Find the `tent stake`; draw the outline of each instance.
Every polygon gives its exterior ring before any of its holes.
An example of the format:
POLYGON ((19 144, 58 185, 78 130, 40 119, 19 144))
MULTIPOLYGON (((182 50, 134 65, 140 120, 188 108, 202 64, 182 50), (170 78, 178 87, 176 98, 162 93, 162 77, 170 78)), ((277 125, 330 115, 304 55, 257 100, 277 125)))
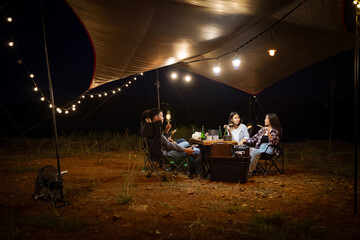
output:
POLYGON ((63 201, 63 191, 62 180, 60 164, 59 153, 59 144, 57 130, 56 118, 55 109, 55 102, 54 98, 52 81, 48 53, 46 36, 44 19, 43 6, 43 0, 41 0, 42 23, 43 31, 44 42, 44 46, 46 58, 48 77, 50 94, 52 107, 51 106, 52 114, 52 118, 54 134, 55 138, 56 153, 58 172, 60 174, 58 174, 60 185, 61 201, 63 201))

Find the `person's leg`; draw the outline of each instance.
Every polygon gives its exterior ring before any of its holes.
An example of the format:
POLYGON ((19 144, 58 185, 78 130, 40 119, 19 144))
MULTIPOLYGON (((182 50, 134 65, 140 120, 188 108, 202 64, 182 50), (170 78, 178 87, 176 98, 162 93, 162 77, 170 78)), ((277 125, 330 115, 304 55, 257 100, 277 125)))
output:
POLYGON ((194 152, 191 156, 190 160, 196 171, 198 176, 201 177, 206 177, 205 174, 205 169, 202 160, 201 152, 199 148, 193 148, 194 152))
POLYGON ((250 155, 251 159, 250 157, 249 174, 251 174, 256 168, 256 166, 260 158, 261 154, 263 150, 252 148, 250 150, 250 155))
POLYGON ((177 143, 177 145, 183 147, 183 148, 187 148, 190 147, 190 144, 186 141, 185 140, 179 143, 177 143))
POLYGON ((178 139, 174 141, 178 144, 184 142, 186 142, 186 140, 182 138, 180 139, 178 139))

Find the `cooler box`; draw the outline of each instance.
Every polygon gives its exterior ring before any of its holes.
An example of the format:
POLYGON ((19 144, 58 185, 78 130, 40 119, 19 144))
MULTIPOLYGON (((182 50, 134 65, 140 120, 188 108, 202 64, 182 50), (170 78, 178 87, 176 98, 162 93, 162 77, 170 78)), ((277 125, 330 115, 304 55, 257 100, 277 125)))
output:
POLYGON ((216 181, 235 182, 246 183, 248 179, 248 173, 249 167, 250 157, 231 157, 217 156, 215 157, 209 157, 210 169, 210 175, 211 181, 216 181))

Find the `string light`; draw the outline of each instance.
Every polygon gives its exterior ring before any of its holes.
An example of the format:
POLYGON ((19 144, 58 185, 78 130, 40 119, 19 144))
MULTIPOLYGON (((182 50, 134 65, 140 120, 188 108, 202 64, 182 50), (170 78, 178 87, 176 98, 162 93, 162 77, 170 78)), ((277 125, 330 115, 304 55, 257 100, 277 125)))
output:
POLYGON ((41 99, 41 101, 45 101, 45 97, 41 97, 40 101, 41 99))
POLYGON ((111 92, 114 94, 117 92, 114 90, 111 92))
POLYGON ((38 91, 38 87, 34 87, 34 91, 37 92, 38 91))
POLYGON ((271 40, 271 47, 268 51, 268 52, 270 56, 274 56, 276 52, 276 51, 273 47, 274 32, 274 30, 272 27, 270 36, 271 40))
POLYGON ((14 42, 11 41, 7 44, 11 47, 15 46, 14 45, 14 42))
POLYGON ((59 108, 56 109, 58 113, 62 113, 62 110, 59 108))
POLYGON ((81 104, 81 101, 79 100, 76 102, 79 104, 81 104))
POLYGON ((80 97, 84 99, 85 97, 85 95, 83 95, 80 97))
POLYGON ((128 84, 125 84, 126 87, 128 87, 128 84))
POLYGON ((171 78, 175 80, 176 78, 177 80, 177 72, 176 74, 175 72, 171 74, 171 78))
POLYGON ((52 104, 49 104, 49 108, 52 108, 52 104))
POLYGON ((140 75, 142 76, 143 74, 141 71, 140 75))
POLYGON ((218 60, 216 60, 216 63, 214 67, 213 66, 213 71, 216 76, 218 76, 221 72, 221 68, 218 62, 218 60))
POLYGON ((121 88, 116 89, 120 92, 121 90, 121 88))
POLYGON ((191 76, 190 75, 186 75, 184 79, 186 83, 187 82, 190 82, 191 80, 191 76))
POLYGON ((34 78, 34 74, 30 74, 29 76, 32 80, 34 78))
POLYGON ((68 114, 70 112, 67 110, 66 109, 65 114, 68 114))
POLYGON ((101 98, 103 96, 100 94, 98 94, 98 97, 101 98))
POLYGON ((233 60, 232 59, 232 63, 233 69, 238 70, 240 66, 241 62, 241 61, 238 56, 235 56, 233 60))
POLYGON ((90 94, 90 98, 93 98, 95 96, 91 95, 90 94))
POLYGON ((14 20, 10 17, 9 17, 6 19, 8 22, 12 22, 14 20))
POLYGON ((135 76, 134 78, 135 82, 137 79, 135 76))
POLYGON ((104 95, 105 96, 109 95, 105 92, 104 95))

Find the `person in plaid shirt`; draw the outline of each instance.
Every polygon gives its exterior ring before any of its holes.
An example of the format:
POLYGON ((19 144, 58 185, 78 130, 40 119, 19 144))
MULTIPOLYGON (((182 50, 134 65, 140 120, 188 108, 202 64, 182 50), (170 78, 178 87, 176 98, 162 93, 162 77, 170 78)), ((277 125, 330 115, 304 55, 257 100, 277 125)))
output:
POLYGON ((278 116, 274 113, 267 113, 265 120, 265 127, 261 128, 252 138, 245 140, 240 141, 239 145, 246 143, 251 146, 251 145, 255 145, 255 147, 250 149, 250 157, 251 155, 249 170, 249 176, 251 176, 253 172, 256 168, 256 166, 260 158, 262 153, 266 153, 271 154, 277 154, 277 148, 273 147, 278 145, 280 140, 281 132, 281 127, 278 116))

